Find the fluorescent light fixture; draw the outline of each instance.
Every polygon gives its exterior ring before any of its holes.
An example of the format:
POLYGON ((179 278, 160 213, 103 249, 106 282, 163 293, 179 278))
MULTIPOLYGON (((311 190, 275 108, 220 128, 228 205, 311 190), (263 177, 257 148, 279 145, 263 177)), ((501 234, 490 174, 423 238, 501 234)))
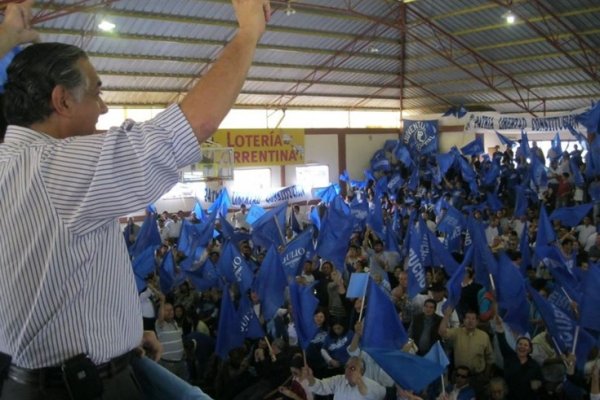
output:
POLYGON ((100 29, 103 31, 108 32, 113 32, 116 27, 116 25, 106 20, 102 20, 98 27, 100 29))
POLYGON ((289 0, 287 3, 287 7, 285 10, 285 14, 288 16, 294 15, 296 12, 297 11, 293 8, 291 4, 291 0, 289 0))
POLYGON ((516 18, 516 16, 511 12, 513 11, 508 11, 505 15, 504 13, 504 18, 505 18, 507 23, 509 24, 513 24, 515 22, 516 18))

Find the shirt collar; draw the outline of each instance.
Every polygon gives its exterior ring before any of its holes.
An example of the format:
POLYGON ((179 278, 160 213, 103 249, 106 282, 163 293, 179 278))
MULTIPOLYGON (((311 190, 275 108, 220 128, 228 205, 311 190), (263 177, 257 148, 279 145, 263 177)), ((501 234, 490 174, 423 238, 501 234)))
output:
POLYGON ((4 140, 5 143, 29 144, 31 143, 40 142, 53 143, 56 139, 44 133, 25 127, 14 125, 9 125, 7 128, 4 140))

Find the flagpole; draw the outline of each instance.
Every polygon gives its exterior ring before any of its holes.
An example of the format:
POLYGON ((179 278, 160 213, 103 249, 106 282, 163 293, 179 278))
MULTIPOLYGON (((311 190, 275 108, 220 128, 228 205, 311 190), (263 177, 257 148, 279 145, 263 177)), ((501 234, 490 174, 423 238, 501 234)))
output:
POLYGON ((494 297, 496 297, 496 289, 493 277, 491 273, 488 273, 489 278, 493 293, 494 293, 494 297))
POLYGON ((276 358, 274 354, 273 353, 272 347, 269 341, 267 336, 264 336, 264 338, 266 342, 268 348, 271 356, 271 359, 273 362, 276 361, 276 358))
POLYGON ((562 356, 563 355, 561 350, 560 349, 560 348, 554 337, 551 336, 551 338, 554 344, 559 356, 562 356))
POLYGON ((368 273, 367 278, 367 280, 366 278, 363 292, 361 308, 359 313, 359 317, 358 321, 360 322, 362 319, 363 310, 364 310, 366 294, 369 280, 370 275, 368 273))
POLYGON ((441 378, 442 390, 442 394, 445 394, 446 393, 445 389, 444 374, 445 373, 442 373, 441 378))
POLYGON ((578 324, 575 329, 574 339, 572 349, 572 354, 575 354, 578 337, 580 329, 580 327, 578 324))
POLYGON ((285 242, 285 238, 282 232, 281 227, 277 218, 277 216, 274 216, 273 218, 277 227, 278 231, 279 234, 282 241, 282 245, 285 245, 286 241, 285 242))

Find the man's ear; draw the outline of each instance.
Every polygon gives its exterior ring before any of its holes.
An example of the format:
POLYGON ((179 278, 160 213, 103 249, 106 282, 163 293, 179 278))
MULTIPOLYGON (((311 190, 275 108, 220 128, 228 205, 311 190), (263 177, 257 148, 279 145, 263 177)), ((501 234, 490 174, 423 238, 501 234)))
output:
POLYGON ((73 97, 72 93, 68 90, 62 85, 56 85, 52 91, 51 96, 51 103, 52 107, 57 114, 65 116, 66 115, 70 115, 73 109, 72 105, 75 99, 73 97))

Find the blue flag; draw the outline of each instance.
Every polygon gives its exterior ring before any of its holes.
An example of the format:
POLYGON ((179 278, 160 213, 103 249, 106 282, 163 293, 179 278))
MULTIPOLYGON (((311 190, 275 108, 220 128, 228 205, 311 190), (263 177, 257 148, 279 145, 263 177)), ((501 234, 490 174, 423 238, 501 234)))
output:
POLYGON ((365 297, 366 293, 367 286, 369 279, 369 273, 359 273, 355 272, 351 274, 347 290, 346 291, 346 298, 356 298, 365 297))
POLYGON ((352 216, 353 224, 353 232, 358 232, 362 231, 366 228, 366 224, 369 216, 369 205, 366 200, 360 201, 355 197, 350 205, 350 211, 352 216))
POLYGON ((224 218, 227 216, 228 210, 231 207, 232 203, 226 188, 222 188, 219 193, 215 201, 208 209, 208 213, 211 214, 216 213, 216 217, 220 216, 224 218))
POLYGON ((147 247, 146 249, 132 259, 132 264, 133 270, 136 275, 143 280, 151 273, 154 272, 156 266, 154 257, 155 249, 151 247, 147 247))
POLYGON ((284 239, 287 203, 283 203, 278 206, 268 211, 252 224, 252 239, 255 244, 267 248, 272 245, 278 248, 286 244, 284 239))
POLYGON ((438 120, 422 121, 418 121, 404 120, 404 126, 403 141, 409 149, 413 159, 423 155, 434 154, 438 151, 438 120))
POLYGON ((161 264, 159 268, 159 277, 160 289, 162 293, 166 294, 170 293, 174 286, 175 280, 175 264, 172 252, 170 249, 167 253, 165 253, 161 264))
POLYGON ((148 214, 145 218, 138 234, 136 240, 129 250, 130 257, 136 257, 148 248, 152 248, 154 250, 161 245, 162 242, 158 228, 155 214, 148 214))
POLYGON ((448 296, 447 301, 444 305, 444 307, 451 306, 454 310, 458 304, 460 300, 462 288, 462 283, 464 279, 466 268, 471 263, 473 255, 474 250, 472 245, 467 251, 462 263, 456 269, 447 283, 446 286, 448 292, 448 296))
POLYGON ((406 167, 410 167, 413 163, 409 150, 403 143, 399 142, 398 143, 394 151, 394 154, 397 160, 399 160, 406 167))
POLYGON ((201 267, 197 269, 193 270, 188 270, 184 271, 186 276, 192 283, 196 290, 200 291, 204 291, 214 287, 219 287, 221 282, 219 276, 217 269, 210 259, 207 259, 201 267))
POLYGON ((546 169, 542 162, 538 158, 536 155, 531 158, 531 179, 535 184, 538 188, 547 187, 548 183, 548 179, 546 169))
POLYGON ((496 131, 496 134, 501 143, 510 147, 512 147, 517 144, 516 143, 516 142, 499 133, 500 132, 496 131))
POLYGON ((494 276, 496 275, 498 268, 497 263, 486 241, 485 231, 479 222, 470 216, 467 223, 468 229, 468 236, 465 240, 465 247, 467 250, 469 246, 474 246, 473 257, 473 264, 475 275, 475 281, 491 289, 491 283, 489 277, 490 273, 494 276))
POLYGON ((291 228, 294 233, 299 234, 302 232, 302 228, 296 216, 296 213, 292 210, 290 217, 290 224, 291 228))
POLYGON ((257 339, 265 336, 265 333, 253 308, 248 296, 242 295, 237 313, 239 322, 239 330, 245 338, 257 339))
POLYGON ((192 212, 196 217, 197 219, 202 221, 205 217, 205 214, 203 209, 199 201, 197 199, 194 206, 193 210, 192 208, 192 212))
POLYGON ((350 183, 351 179, 349 174, 347 170, 344 170, 342 174, 340 174, 339 179, 339 181, 350 183))
POLYGON ((408 336, 401 322, 395 307, 391 300, 375 282, 372 278, 368 284, 368 293, 363 333, 361 340, 361 348, 372 347, 401 350, 408 340, 408 336))
POLYGON ((287 278, 282 267, 280 257, 275 248, 271 245, 262 263, 257 275, 255 283, 256 291, 259 297, 261 304, 261 310, 265 320, 271 320, 275 315, 278 309, 283 305, 284 299, 284 291, 287 285, 287 278))
POLYGON ((441 176, 444 176, 451 167, 452 167, 456 160, 456 156, 454 152, 447 152, 449 153, 440 154, 436 154, 436 160, 439 167, 440 172, 441 176))
POLYGON ((239 322, 237 313, 235 309, 228 290, 224 290, 221 301, 221 305, 219 313, 219 319, 215 353, 222 359, 227 359, 229 351, 242 345, 244 341, 244 337, 239 330, 239 322))
POLYGON ((516 154, 521 155, 526 158, 531 158, 531 152, 530 150, 528 138, 526 133, 523 129, 521 132, 521 137, 519 142, 520 146, 516 154))
POLYGON ((373 198, 373 203, 372 210, 369 210, 369 213, 367 223, 380 240, 385 240, 384 231, 384 226, 382 206, 380 199, 379 194, 376 189, 373 198))
POLYGON ((262 216, 267 212, 261 207, 255 204, 252 204, 250 208, 247 215, 246 216, 246 224, 247 222, 250 226, 251 225, 255 222, 262 216))
POLYGON ((321 229, 321 222, 319 214, 318 209, 319 208, 315 207, 311 209, 310 214, 310 219, 313 225, 319 230, 321 229))
POLYGON ((243 294, 252 287, 253 276, 252 270, 235 245, 228 241, 224 246, 218 263, 218 272, 224 277, 228 283, 238 283, 240 290, 243 294))
POLYGON ((468 143, 460 149, 462 153, 468 155, 473 156, 478 155, 484 153, 484 151, 483 136, 476 136, 476 138, 472 141, 468 143))
POLYGON ((572 178, 573 176, 573 181, 576 187, 583 188, 585 185, 585 181, 581 171, 574 157, 569 159, 569 165, 572 178))
POLYGON ((568 207, 564 207, 556 209, 549 215, 549 220, 559 220, 563 226, 572 227, 577 226, 582 221, 585 216, 589 214, 593 207, 593 203, 583 204, 583 205, 568 207))
POLYGON ((582 147, 583 150, 589 151, 589 145, 586 136, 580 132, 571 125, 567 126, 567 127, 571 134, 575 137, 578 142, 582 147))
POLYGON ((300 285, 293 281, 289 284, 290 300, 292 307, 292 316, 298 338, 298 342, 301 348, 305 350, 317 333, 319 329, 314 320, 314 314, 318 305, 318 301, 313 292, 313 288, 316 282, 309 285, 300 285))
MULTIPOLYGON (((529 292, 546 326, 548 331, 558 346, 560 351, 564 353, 572 352, 574 340, 576 336, 577 324, 563 311, 558 307, 544 299, 537 291, 529 287, 529 292)), ((577 361, 577 365, 581 368, 587 360, 589 351, 595 346, 596 340, 583 329, 580 329, 575 353, 577 361)))
POLYGON ((424 356, 425 359, 429 360, 438 364, 444 368, 450 364, 449 360, 439 340, 430 348, 430 350, 424 356))
POLYGON ((282 267, 288 281, 292 280, 301 273, 303 267, 306 260, 310 260, 314 253, 313 236, 313 229, 308 228, 287 244, 281 256, 282 267))
POLYGON ((529 244, 529 234, 528 225, 526 222, 523 227, 523 230, 521 234, 519 246, 519 250, 521 253, 521 260, 520 269, 523 276, 526 276, 526 272, 528 268, 532 266, 531 252, 529 244))
POLYGON ((408 263, 407 267, 408 271, 408 294, 411 299, 421 292, 426 288, 425 269, 421 252, 421 227, 416 228, 414 224, 411 228, 408 255, 408 263))
POLYGON ((551 148, 557 156, 557 157, 561 157, 559 156, 562 155, 562 149, 560 137, 559 133, 557 132, 551 142, 551 148))
POLYGON ((231 240, 232 241, 236 241, 236 235, 234 227, 231 225, 225 217, 221 217, 223 218, 219 218, 220 228, 221 233, 224 239, 227 241, 231 240))
MULTIPOLYGON (((428 243, 430 250, 431 258, 433 266, 442 266, 448 275, 452 276, 457 269, 458 269, 459 265, 449 251, 440 241, 435 235, 434 233, 427 229, 428 243)), ((460 241, 460 233, 458 237, 459 238, 451 239, 451 243, 452 242, 460 241)), ((447 238, 450 239, 451 235, 447 238)))
POLYGON ((545 206, 541 205, 538 222, 538 226, 536 238, 536 249, 540 246, 544 246, 556 241, 556 234, 548 217, 545 206))
POLYGON ((385 232, 385 250, 392 252, 399 253, 397 254, 402 255, 402 251, 399 246, 399 242, 400 240, 397 234, 394 230, 391 223, 388 223, 385 232))
POLYGON ((340 191, 340 186, 337 184, 333 184, 329 186, 324 188, 319 188, 315 189, 315 196, 321 199, 324 203, 328 204, 333 201, 336 196, 339 195, 340 191))
POLYGON ((520 334, 524 334, 529 332, 529 309, 524 278, 520 271, 518 266, 515 266, 505 253, 501 253, 498 262, 498 272, 494 277, 496 284, 496 291, 498 302, 502 310, 507 310, 503 320, 510 326, 512 330, 520 334))
POLYGON ((526 213, 528 205, 528 201, 526 196, 525 195, 525 191, 523 187, 517 187, 516 193, 515 206, 514 216, 518 218, 519 217, 526 215, 526 213))
POLYGON ((590 144, 590 149, 587 153, 585 157, 586 170, 585 171, 586 177, 590 180, 599 176, 600 176, 600 133, 596 133, 593 137, 590 144))
POLYGON ((587 129, 587 132, 591 133, 600 134, 599 130, 600 118, 600 102, 596 102, 591 108, 586 111, 582 113, 575 117, 576 121, 587 129))
POLYGON ((338 270, 343 271, 345 264, 345 259, 349 244, 349 240, 352 234, 353 223, 350 217, 350 209, 338 195, 331 204, 322 222, 322 226, 318 237, 316 249, 317 254, 326 260, 331 261, 338 270))
POLYGON ((394 381, 397 384, 403 388, 412 390, 416 392, 421 392, 424 388, 443 374, 444 368, 439 363, 431 361, 422 357, 406 353, 400 350, 394 350, 371 348, 365 348, 365 350, 375 361, 394 381))
POLYGON ((594 264, 589 267, 583 286, 584 287, 583 296, 583 301, 581 307, 581 311, 580 322, 582 327, 591 329, 597 332, 600 332, 600 307, 598 307, 600 299, 600 267, 598 264, 594 264))

